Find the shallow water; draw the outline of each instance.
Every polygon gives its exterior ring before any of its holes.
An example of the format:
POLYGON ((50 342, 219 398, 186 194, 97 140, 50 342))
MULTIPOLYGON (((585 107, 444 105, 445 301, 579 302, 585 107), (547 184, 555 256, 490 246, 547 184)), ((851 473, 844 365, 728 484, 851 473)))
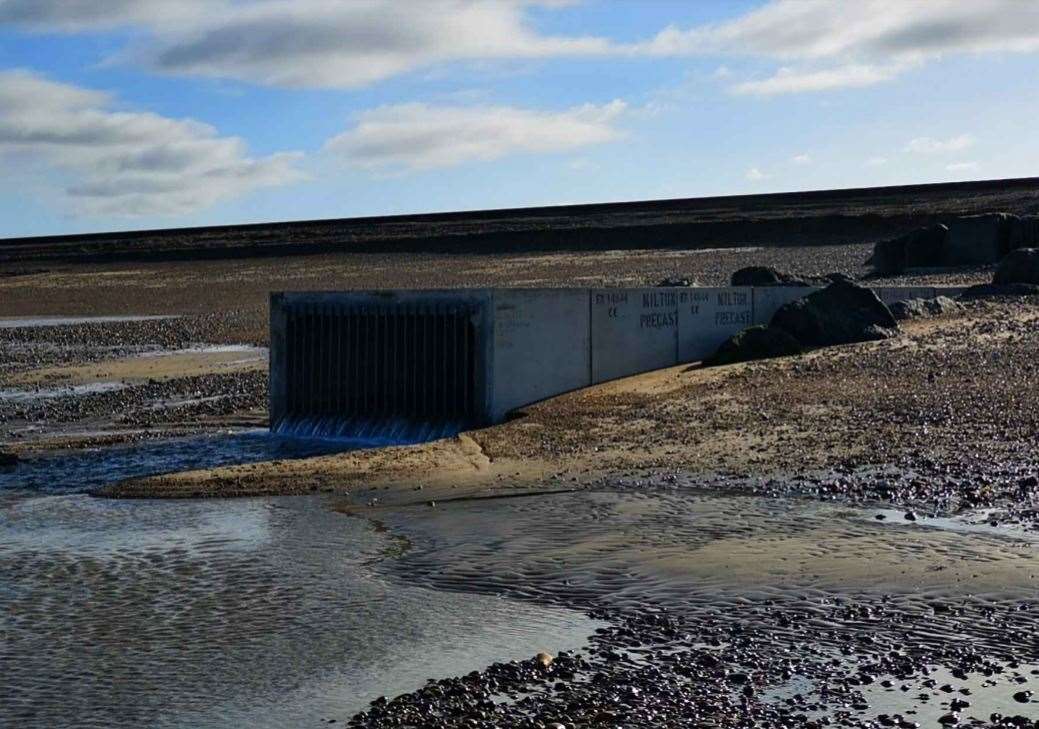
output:
POLYGON ((272 727, 316 725, 334 717, 341 721, 379 695, 415 689, 428 677, 465 673, 494 661, 578 647, 597 624, 576 612, 495 598, 434 591, 386 578, 375 569, 375 561, 401 545, 364 521, 332 513, 318 497, 216 501, 108 501, 80 494, 33 495, 9 490, 0 494, 0 681, 0 725, 26 727, 272 727))
POLYGON ((149 441, 126 446, 85 449, 67 453, 27 456, 16 468, 0 469, 0 495, 5 489, 52 493, 84 492, 126 478, 240 463, 307 457, 344 451, 364 444, 321 440, 290 439, 271 435, 267 430, 260 428, 184 438, 149 441))
POLYGON ((85 316, 73 317, 51 316, 25 317, 0 317, 0 329, 26 328, 33 327, 62 326, 97 323, 114 323, 143 321, 166 320, 178 318, 177 315, 118 315, 114 316, 85 316))

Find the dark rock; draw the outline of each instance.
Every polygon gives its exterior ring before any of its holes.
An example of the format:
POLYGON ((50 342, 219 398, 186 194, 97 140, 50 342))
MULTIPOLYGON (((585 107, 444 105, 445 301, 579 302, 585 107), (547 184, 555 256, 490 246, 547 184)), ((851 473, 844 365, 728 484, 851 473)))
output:
POLYGON ((949 228, 944 225, 935 225, 927 228, 922 228, 897 238, 879 242, 875 245, 873 254, 867 262, 880 273, 899 273, 909 268, 944 266, 945 251, 949 228))
POLYGON ((773 317, 769 327, 784 330, 802 345, 810 347, 835 345, 889 338, 897 333, 898 325, 891 312, 871 289, 844 282, 836 282, 804 298, 789 303, 780 308, 773 317))
POLYGON ((800 354, 803 350, 800 344, 785 331, 773 327, 753 326, 740 332, 726 340, 712 356, 703 362, 708 366, 716 366, 748 361, 800 354))
POLYGON ((787 273, 781 272, 770 266, 751 266, 740 269, 731 275, 731 286, 757 286, 761 287, 774 286, 794 286, 803 287, 812 285, 811 281, 787 273))
POLYGON ((1039 248, 1023 248, 1010 252, 999 264, 994 275, 993 283, 997 285, 1022 284, 1039 285, 1039 248))
POLYGON ((925 318, 944 315, 957 311, 963 308, 956 302, 948 297, 941 296, 931 299, 913 299, 896 302, 890 306, 891 313, 897 321, 916 318, 925 318))
POLYGON ((1039 295, 1039 285, 1018 283, 1010 284, 981 284, 970 287, 963 291, 957 298, 961 301, 967 301, 987 298, 1032 296, 1039 295))
POLYGON ((1013 221, 1008 243, 1009 250, 1014 250, 1022 248, 1039 248, 1039 216, 1033 216, 1019 217, 1013 221))
POLYGON ((824 282, 830 283, 841 282, 852 283, 856 282, 855 277, 841 272, 834 272, 823 276, 824 282))
POLYGON ((0 468, 7 467, 15 467, 19 462, 19 457, 12 453, 0 451, 0 468))
POLYGON ((694 283, 691 279, 684 277, 666 277, 656 284, 659 287, 688 287, 694 285, 694 283))
POLYGON ((958 218, 949 225, 949 232, 945 248, 944 263, 951 266, 987 264, 996 263, 1008 251, 1011 232, 1018 217, 1005 213, 993 213, 958 218))

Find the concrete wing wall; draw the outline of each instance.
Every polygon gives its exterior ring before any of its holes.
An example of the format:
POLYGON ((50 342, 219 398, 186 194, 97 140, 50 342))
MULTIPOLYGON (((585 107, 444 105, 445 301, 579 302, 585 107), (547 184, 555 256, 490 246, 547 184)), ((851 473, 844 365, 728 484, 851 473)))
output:
POLYGON ((719 288, 690 288, 679 291, 678 353, 676 363, 701 360, 714 353, 723 342, 735 333, 753 324, 754 290, 749 287, 723 287, 719 288))
POLYGON ((493 293, 493 359, 491 377, 490 420, 499 422, 511 409, 591 384, 591 359, 589 297, 586 289, 554 289, 538 290, 500 289, 493 293))
POLYGON ((680 289, 664 288, 640 289, 594 289, 589 292, 591 303, 591 380, 593 384, 640 372, 671 366, 677 362, 678 344, 679 296, 680 289))

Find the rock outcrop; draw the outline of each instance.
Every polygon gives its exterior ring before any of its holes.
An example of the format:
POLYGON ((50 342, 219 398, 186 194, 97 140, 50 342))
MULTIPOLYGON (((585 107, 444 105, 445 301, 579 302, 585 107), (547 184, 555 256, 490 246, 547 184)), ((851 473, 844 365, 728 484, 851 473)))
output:
POLYGON ((959 218, 949 226, 949 232, 941 265, 954 266, 991 264, 999 261, 1008 250, 1012 230, 1018 217, 1005 213, 992 213, 959 218))
POLYGON ((820 347, 889 338, 898 333, 898 325, 890 310, 871 289, 847 282, 836 282, 806 297, 786 304, 777 311, 771 320, 770 327, 783 330, 805 347, 820 347))
POLYGON ((995 264, 1011 251, 1022 248, 1039 247, 1039 216, 1020 217, 1006 213, 989 213, 980 215, 959 217, 944 225, 936 225, 920 229, 894 239, 878 242, 868 262, 880 274, 897 274, 909 269, 995 264))
POLYGON ((909 268, 933 267, 942 265, 949 229, 946 225, 936 225, 920 229, 894 239, 878 242, 875 246, 872 257, 867 262, 880 272, 889 274, 900 273, 909 268))

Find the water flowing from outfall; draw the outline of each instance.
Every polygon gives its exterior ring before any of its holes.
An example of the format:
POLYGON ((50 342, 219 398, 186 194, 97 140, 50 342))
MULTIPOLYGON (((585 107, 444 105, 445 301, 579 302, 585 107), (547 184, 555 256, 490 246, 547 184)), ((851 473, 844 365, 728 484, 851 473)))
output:
POLYGON ((422 420, 388 417, 381 418, 328 416, 302 417, 288 416, 273 425, 271 431, 279 437, 342 441, 359 446, 379 446, 415 444, 455 436, 472 425, 463 420, 422 420))

